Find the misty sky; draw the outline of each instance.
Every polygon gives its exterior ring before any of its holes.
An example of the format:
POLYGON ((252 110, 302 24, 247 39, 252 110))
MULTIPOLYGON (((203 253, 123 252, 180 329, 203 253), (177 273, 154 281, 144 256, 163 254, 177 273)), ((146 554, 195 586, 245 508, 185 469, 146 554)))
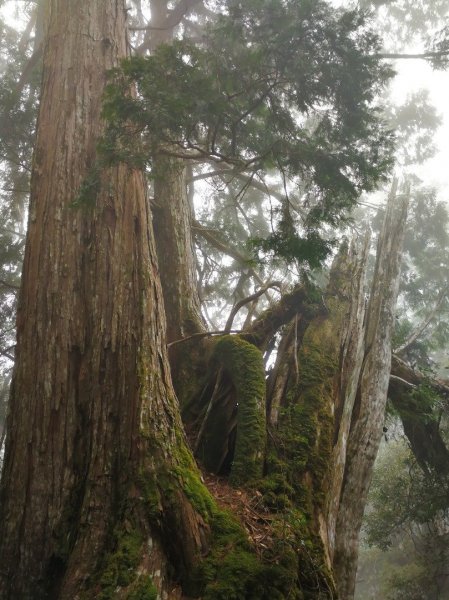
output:
POLYGON ((435 135, 435 143, 439 150, 436 155, 417 170, 417 174, 421 177, 426 185, 435 184, 440 190, 441 199, 446 198, 449 202, 449 105, 448 101, 449 95, 449 69, 445 71, 434 71, 426 61, 420 60, 398 60, 394 64, 398 74, 392 84, 394 97, 399 101, 403 101, 408 93, 424 88, 428 89, 430 93, 429 99, 443 118, 443 122, 435 135))

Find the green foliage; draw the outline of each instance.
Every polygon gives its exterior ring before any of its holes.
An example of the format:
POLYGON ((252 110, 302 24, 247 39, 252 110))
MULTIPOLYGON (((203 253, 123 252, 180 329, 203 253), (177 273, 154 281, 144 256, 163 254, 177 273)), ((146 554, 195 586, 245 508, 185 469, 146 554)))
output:
POLYGON ((403 439, 384 445, 375 467, 365 519, 362 549, 360 558, 361 580, 356 598, 362 600, 369 596, 386 598, 390 600, 420 599, 435 600, 445 597, 449 591, 446 574, 449 547, 446 523, 449 515, 448 492, 448 482, 423 473, 403 439), (374 570, 375 578, 371 575, 374 570))
POLYGON ((95 206, 97 196, 101 189, 101 181, 102 165, 100 161, 92 166, 82 183, 78 192, 77 196, 72 203, 72 208, 91 207, 95 206))
POLYGON ((424 566, 413 563, 394 567, 388 578, 386 585, 386 600, 429 600, 429 583, 432 584, 428 579, 424 566), (425 581, 426 586, 422 587, 425 581))
POLYGON ((428 90, 420 90, 407 96, 403 104, 387 106, 385 110, 391 129, 395 131, 396 145, 396 161, 401 165, 421 164, 433 156, 436 151, 434 140, 436 131, 443 121, 431 102, 428 90))
POLYGON ((428 384, 422 384, 411 391, 406 397, 405 403, 399 398, 395 398, 395 405, 400 407, 400 412, 402 416, 413 421, 419 421, 424 423, 432 421, 436 421, 440 419, 439 410, 441 407, 441 398, 428 384))
MULTIPOLYGON (((395 351, 405 343, 411 334, 418 330, 421 324, 427 323, 418 336, 401 354, 401 358, 423 371, 428 371, 433 368, 432 355, 434 351, 446 347, 449 330, 449 303, 447 275, 449 267, 449 214, 445 202, 437 199, 436 189, 424 187, 418 178, 412 176, 409 181, 413 185, 405 234, 399 294, 396 310, 396 325, 393 340, 393 347, 395 351)), ((371 221, 374 231, 379 230, 384 214, 382 208, 371 221)))
POLYGON ((21 74, 31 55, 31 48, 25 43, 21 32, 7 25, 0 17, 0 201, 0 389, 0 424, 4 423, 3 416, 6 411, 6 402, 14 357, 15 337, 15 319, 17 298, 24 247, 25 220, 28 197, 32 150, 37 109, 37 91, 40 74, 40 64, 29 75, 29 85, 22 91, 17 84, 21 74))
POLYGON ((430 524, 436 522, 449 514, 447 487, 441 480, 423 474, 410 451, 402 442, 396 442, 389 452, 382 455, 377 463, 371 487, 369 500, 370 510, 367 515, 364 527, 366 535, 366 540, 369 545, 375 545, 384 550, 388 549, 402 532, 406 532, 411 524, 430 524))
MULTIPOLYGON (((449 8, 446 0, 419 1, 413 0, 358 0, 362 9, 374 9, 376 13, 376 21, 385 38, 396 51, 400 51, 407 45, 417 47, 424 43, 427 50, 434 51, 446 49, 440 42, 448 37, 444 35, 444 29, 440 25, 447 20, 449 8)), ((436 67, 443 67, 447 64, 443 61, 432 61, 436 67)))
POLYGON ((288 225, 285 219, 281 219, 279 226, 276 231, 264 239, 256 238, 252 239, 252 246, 260 249, 267 253, 271 253, 277 258, 283 258, 288 265, 295 262, 299 265, 306 265, 312 269, 317 269, 321 266, 331 253, 334 243, 321 237, 316 230, 309 228, 303 236, 298 235, 292 221, 288 225))
POLYGON ((281 221, 279 229, 265 244, 289 260, 297 258, 316 265, 327 256, 330 247, 315 233, 322 222, 334 225, 342 220, 362 190, 372 189, 390 167, 392 140, 382 121, 374 99, 392 72, 375 57, 379 46, 362 13, 335 11, 324 2, 265 0, 238 2, 231 0, 214 26, 206 30, 199 46, 178 39, 169 46, 161 45, 151 57, 133 57, 111 73, 111 80, 106 90, 103 114, 109 125, 102 146, 105 161, 125 160, 134 164, 150 163, 157 152, 170 153, 188 158, 223 160, 252 175, 277 169, 286 186, 307 184, 307 189, 301 194, 301 218, 307 233, 287 238, 281 221), (132 85, 137 86, 137 96, 128 92, 132 85))

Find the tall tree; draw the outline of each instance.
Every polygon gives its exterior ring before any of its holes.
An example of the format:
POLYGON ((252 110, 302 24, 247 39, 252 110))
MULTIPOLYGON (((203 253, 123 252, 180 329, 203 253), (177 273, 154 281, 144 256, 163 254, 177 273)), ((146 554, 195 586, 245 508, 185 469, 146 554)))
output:
MULTIPOLYGON (((164 575, 165 565, 155 530, 149 526, 141 473, 157 482, 157 472, 175 473, 184 442, 171 385, 165 347, 165 327, 148 206, 141 173, 122 165, 101 172, 102 185, 94 205, 75 209, 73 205, 96 153, 96 145, 103 130, 101 105, 107 70, 127 54, 125 3, 101 0, 74 2, 48 2, 44 58, 44 69, 36 146, 34 155, 29 223, 17 328, 17 357, 11 394, 7 441, 1 491, 0 594, 2 598, 75 597, 104 558, 108 548, 122 549, 124 562, 108 583, 114 589, 131 556, 131 538, 137 546, 153 544, 149 559, 152 570, 158 564, 164 575)), ((160 497, 165 523, 170 522, 171 538, 180 569, 188 564, 201 540, 199 519, 179 487, 168 507, 166 494, 160 497)))

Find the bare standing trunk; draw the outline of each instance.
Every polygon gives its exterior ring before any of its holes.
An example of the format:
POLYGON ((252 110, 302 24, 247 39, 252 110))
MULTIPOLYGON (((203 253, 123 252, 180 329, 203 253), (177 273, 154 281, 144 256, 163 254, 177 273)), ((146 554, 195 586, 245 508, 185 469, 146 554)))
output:
POLYGON ((395 180, 388 202, 382 231, 379 239, 376 264, 367 316, 364 358, 353 411, 347 449, 346 464, 337 520, 334 569, 341 600, 351 600, 354 594, 359 542, 359 534, 374 464, 382 433, 391 366, 391 338, 394 325, 394 314, 399 284, 400 268, 409 194, 396 196, 397 183, 395 180))
POLYGON ((352 299, 344 328, 341 333, 340 346, 340 379, 335 399, 334 412, 334 423, 333 446, 331 462, 331 480, 327 502, 327 534, 329 555, 331 563, 334 561, 336 524, 346 462, 347 446, 352 415, 363 358, 366 308, 366 271, 371 237, 368 231, 363 240, 353 240, 352 247, 352 258, 354 266, 352 275, 345 288, 340 292, 352 299))
POLYGON ((178 573, 188 569, 203 541, 201 522, 184 495, 174 473, 186 456, 165 349, 165 326, 152 231, 141 173, 122 166, 97 174, 89 170, 95 162, 96 144, 102 132, 101 99, 107 71, 126 55, 125 8, 123 0, 49 0, 42 91, 33 171, 29 225, 17 325, 17 360, 13 379, 5 458, 1 489, 0 539, 0 598, 75 598, 82 588, 95 586, 93 576, 110 548, 119 546, 121 537, 136 532, 134 540, 146 556, 139 573, 153 574, 158 589, 167 589, 166 569, 168 555, 176 564, 178 573), (72 204, 86 177, 99 178, 99 189, 91 205, 74 208, 72 204), (163 471, 172 478, 170 503, 161 491, 158 473, 163 471), (147 516, 148 511, 161 516, 157 531, 147 516), (161 546, 165 526, 172 534, 167 544, 161 546), (153 495, 144 494, 151 481, 153 495))

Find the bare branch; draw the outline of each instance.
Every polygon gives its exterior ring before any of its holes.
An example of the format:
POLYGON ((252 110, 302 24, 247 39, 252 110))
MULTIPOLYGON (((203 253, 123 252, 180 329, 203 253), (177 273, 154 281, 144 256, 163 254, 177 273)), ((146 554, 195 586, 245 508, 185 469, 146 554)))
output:
POLYGON ((416 389, 417 385, 410 382, 402 378, 392 374, 390 374, 390 381, 402 384, 406 387, 412 389, 416 389))
POLYGON ((195 220, 192 220, 192 229, 196 232, 218 250, 229 256, 242 265, 248 266, 251 260, 250 258, 244 255, 236 249, 229 246, 219 239, 220 233, 219 231, 205 227, 195 220))
POLYGON ((19 290, 20 288, 19 286, 9 283, 3 280, 0 280, 0 285, 7 288, 15 290, 19 290))
POLYGON ((249 329, 244 331, 245 338, 263 351, 264 351, 269 341, 280 328, 290 322, 296 315, 300 315, 304 322, 308 322, 320 314, 326 314, 327 310, 321 301, 317 301, 312 294, 309 286, 303 285, 297 287, 290 292, 283 295, 279 301, 269 309, 263 312, 251 325, 249 329))
POLYGON ((279 281, 275 281, 267 284, 263 287, 253 294, 241 300, 235 304, 231 311, 225 326, 225 331, 231 331, 233 321, 236 315, 241 308, 247 304, 256 300, 260 298, 268 289, 276 287, 276 288, 280 288, 283 283, 279 281))
POLYGON ((425 330, 429 325, 437 314, 445 298, 449 288, 446 286, 440 293, 436 303, 434 307, 427 317, 410 335, 402 345, 394 350, 394 354, 400 355, 404 353, 417 339, 425 330))
POLYGON ((224 330, 219 330, 217 331, 199 332, 186 337, 181 339, 175 340, 167 344, 168 349, 169 348, 175 345, 196 339, 198 340, 206 337, 215 336, 221 336, 231 334, 238 334, 242 333, 242 330, 232 330, 228 331, 224 330))

